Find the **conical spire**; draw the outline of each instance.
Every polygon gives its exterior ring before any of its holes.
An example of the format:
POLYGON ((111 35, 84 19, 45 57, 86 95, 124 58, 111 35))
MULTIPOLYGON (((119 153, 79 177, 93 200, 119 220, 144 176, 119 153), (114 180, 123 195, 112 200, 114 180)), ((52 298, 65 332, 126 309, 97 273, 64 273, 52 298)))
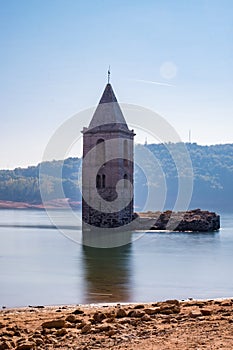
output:
POLYGON ((129 131, 129 130, 122 112, 110 83, 109 82, 106 86, 102 96, 90 123, 88 129, 99 128, 97 129, 106 130, 106 128, 129 131))
POLYGON ((112 87, 110 83, 109 82, 106 86, 102 96, 100 100, 99 104, 106 103, 117 102, 117 100, 113 91, 112 87))

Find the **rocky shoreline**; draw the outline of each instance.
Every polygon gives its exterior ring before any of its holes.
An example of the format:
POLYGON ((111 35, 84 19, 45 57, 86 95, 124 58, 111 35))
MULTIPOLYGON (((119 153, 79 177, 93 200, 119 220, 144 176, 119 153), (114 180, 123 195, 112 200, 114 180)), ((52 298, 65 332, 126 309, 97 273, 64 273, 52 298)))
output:
POLYGON ((137 213, 140 219, 142 224, 144 223, 148 225, 147 222, 150 223, 150 230, 165 230, 185 232, 191 231, 194 232, 211 232, 216 231, 220 229, 220 216, 214 212, 206 211, 199 209, 194 209, 194 210, 175 212, 168 210, 164 212, 155 212, 137 213))
POLYGON ((224 300, 208 300, 204 301, 196 300, 185 301, 169 300, 162 302, 123 305, 119 304, 111 305, 89 305, 50 307, 38 306, 16 309, 7 309, 0 311, 0 350, 10 349, 21 350, 39 349, 43 350, 58 349, 88 350, 101 349, 155 350, 188 349, 233 349, 233 298, 224 300))
MULTIPOLYGON (((130 228, 138 230, 164 230, 184 232, 212 232, 220 229, 220 216, 214 212, 198 209, 192 209, 194 210, 175 212, 169 210, 162 212, 157 211, 152 213, 152 211, 135 213, 136 223, 135 225, 132 221, 130 228)), ((60 200, 60 199, 49 201, 43 204, 34 204, 19 202, 4 201, 0 200, 0 209, 24 209, 31 210, 29 209, 40 210, 63 210, 72 208, 74 210, 80 210, 82 203, 70 201, 67 197, 66 199, 60 200)))

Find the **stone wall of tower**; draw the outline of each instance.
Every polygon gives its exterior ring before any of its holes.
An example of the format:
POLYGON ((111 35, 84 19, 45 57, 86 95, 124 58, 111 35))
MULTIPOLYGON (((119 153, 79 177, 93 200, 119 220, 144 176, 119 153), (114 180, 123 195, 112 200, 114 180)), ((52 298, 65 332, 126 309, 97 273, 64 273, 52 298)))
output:
POLYGON ((102 130, 94 130, 84 129, 83 134, 83 187, 83 192, 82 211, 82 217, 84 222, 94 227, 118 227, 127 224, 133 220, 133 170, 133 139, 134 135, 133 131, 121 130, 113 126, 108 129, 102 130), (121 197, 124 201, 119 203, 114 212, 108 211, 108 205, 111 205, 118 197, 116 190, 116 186, 121 179, 123 187, 121 191, 121 197), (101 165, 96 172, 95 182, 93 179, 93 170, 97 161, 101 161, 101 165), (100 196, 98 200, 96 193, 100 196), (125 201, 128 204, 124 206, 125 201))

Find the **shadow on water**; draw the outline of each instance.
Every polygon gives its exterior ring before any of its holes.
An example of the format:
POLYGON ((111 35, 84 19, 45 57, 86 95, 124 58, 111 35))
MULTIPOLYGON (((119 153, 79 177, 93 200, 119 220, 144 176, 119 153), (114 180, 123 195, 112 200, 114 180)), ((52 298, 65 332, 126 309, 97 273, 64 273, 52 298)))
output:
POLYGON ((82 248, 82 256, 85 287, 84 303, 126 302, 131 299, 131 293, 130 282, 132 271, 131 261, 132 247, 131 243, 128 244, 110 248, 100 248, 83 245, 82 248))

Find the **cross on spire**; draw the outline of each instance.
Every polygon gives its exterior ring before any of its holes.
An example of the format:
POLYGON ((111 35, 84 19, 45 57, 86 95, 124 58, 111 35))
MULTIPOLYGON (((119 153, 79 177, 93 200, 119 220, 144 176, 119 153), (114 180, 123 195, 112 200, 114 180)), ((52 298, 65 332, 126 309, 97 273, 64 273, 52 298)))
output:
POLYGON ((109 65, 108 72, 108 85, 110 82, 110 73, 111 75, 110 71, 110 67, 109 65))

